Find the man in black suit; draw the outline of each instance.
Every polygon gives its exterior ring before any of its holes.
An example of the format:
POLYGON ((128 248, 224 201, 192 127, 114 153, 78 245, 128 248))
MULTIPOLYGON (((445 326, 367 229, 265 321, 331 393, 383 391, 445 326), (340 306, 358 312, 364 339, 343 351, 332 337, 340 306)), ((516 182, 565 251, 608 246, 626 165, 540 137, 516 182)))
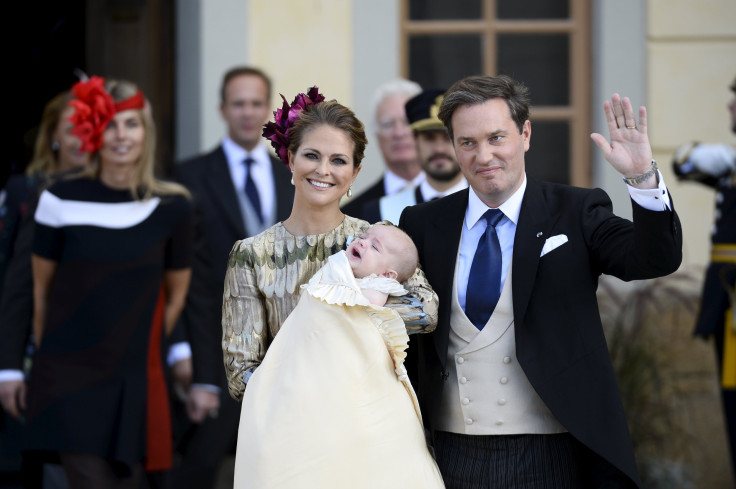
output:
POLYGON ((532 139, 527 88, 510 78, 477 76, 460 80, 446 93, 439 114, 451 137, 462 170, 471 188, 435 201, 404 209, 400 224, 416 242, 424 272, 440 298, 438 326, 433 334, 416 336, 409 363, 427 426, 432 434, 437 461, 448 488, 485 487, 563 488, 636 487, 639 483, 630 437, 601 325, 596 296, 598 276, 603 272, 629 281, 670 274, 680 265, 682 244, 680 224, 652 155, 647 135, 645 107, 640 107, 638 125, 630 101, 616 94, 604 105, 611 141, 596 133, 591 136, 612 166, 624 176, 632 199, 634 223, 614 215, 609 197, 599 189, 585 189, 537 181, 525 176, 524 156, 532 139))
POLYGON ((228 126, 228 133, 220 146, 208 153, 178 165, 177 177, 192 193, 198 213, 198 234, 191 286, 182 318, 192 352, 192 383, 188 391, 187 412, 193 424, 184 436, 183 459, 176 476, 175 487, 210 488, 217 467, 223 456, 235 446, 241 407, 228 394, 220 344, 222 335, 221 316, 223 285, 229 252, 236 240, 255 235, 288 216, 291 211, 293 196, 290 174, 283 163, 269 154, 260 132, 270 116, 271 81, 262 71, 249 67, 236 67, 224 75, 221 91, 221 113, 228 126))
POLYGON ((343 206, 342 211, 349 216, 365 219, 364 205, 383 196, 394 194, 405 188, 417 185, 425 179, 418 160, 412 132, 404 108, 405 103, 411 98, 421 92, 420 85, 411 81, 398 79, 383 84, 376 90, 373 100, 373 118, 376 135, 386 168, 381 178, 362 193, 343 206))

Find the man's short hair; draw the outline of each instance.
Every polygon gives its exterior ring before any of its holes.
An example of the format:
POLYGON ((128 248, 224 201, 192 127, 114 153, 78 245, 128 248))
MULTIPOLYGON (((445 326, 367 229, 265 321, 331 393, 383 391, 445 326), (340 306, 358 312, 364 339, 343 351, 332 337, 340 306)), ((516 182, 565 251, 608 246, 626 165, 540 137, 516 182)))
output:
POLYGON ((408 98, 412 97, 420 93, 422 90, 418 83, 404 79, 395 79, 379 86, 374 93, 372 107, 372 118, 374 125, 374 129, 377 130, 379 126, 378 115, 378 108, 383 101, 387 98, 396 95, 404 95, 408 98))
POLYGON ((227 71, 223 77, 220 91, 221 99, 221 104, 225 104, 226 92, 226 86, 231 80, 239 76, 256 76, 261 78, 265 82, 267 89, 267 98, 270 102, 272 91, 272 83, 270 78, 261 70, 255 67, 243 66, 236 66, 227 71))
POLYGON ((530 97, 528 87, 506 75, 496 76, 473 76, 467 77, 453 84, 445 94, 438 116, 447 129, 450 137, 454 142, 454 134, 452 128, 452 115, 459 107, 467 105, 471 106, 482 104, 492 99, 499 98, 505 100, 511 115, 520 133, 522 132, 524 124, 529 118, 530 97))

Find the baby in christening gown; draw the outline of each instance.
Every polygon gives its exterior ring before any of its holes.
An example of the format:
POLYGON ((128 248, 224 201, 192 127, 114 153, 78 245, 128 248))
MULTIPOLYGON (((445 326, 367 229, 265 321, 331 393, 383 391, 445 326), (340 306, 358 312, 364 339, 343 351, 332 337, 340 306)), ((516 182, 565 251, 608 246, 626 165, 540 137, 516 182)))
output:
POLYGON ((333 255, 303 288, 300 300, 269 347, 263 361, 248 381, 243 400, 235 465, 235 488, 412 488, 431 489, 444 487, 439 471, 427 448, 417 401, 403 364, 409 339, 403 322, 395 312, 383 306, 389 295, 401 296, 406 293, 399 283, 409 277, 417 266, 417 252, 411 239, 397 227, 378 224, 352 242, 346 250, 333 255))

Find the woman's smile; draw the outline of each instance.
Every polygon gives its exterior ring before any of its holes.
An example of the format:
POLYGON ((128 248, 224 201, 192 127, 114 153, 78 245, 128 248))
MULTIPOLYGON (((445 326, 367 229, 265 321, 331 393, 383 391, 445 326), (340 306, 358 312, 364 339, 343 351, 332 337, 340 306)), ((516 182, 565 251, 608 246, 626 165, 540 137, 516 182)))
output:
POLYGON ((328 125, 320 125, 308 132, 296 152, 290 155, 290 166, 293 171, 293 179, 295 187, 295 205, 311 207, 338 206, 341 197, 346 193, 358 170, 354 167, 353 160, 354 144, 345 132, 341 130, 328 125))

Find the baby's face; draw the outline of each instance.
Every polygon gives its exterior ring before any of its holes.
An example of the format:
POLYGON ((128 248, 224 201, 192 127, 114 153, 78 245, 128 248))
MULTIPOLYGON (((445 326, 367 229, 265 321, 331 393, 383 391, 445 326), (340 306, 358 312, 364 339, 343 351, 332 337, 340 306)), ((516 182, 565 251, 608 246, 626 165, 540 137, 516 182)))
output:
POLYGON ((401 231, 392 230, 390 226, 378 225, 370 228, 358 238, 354 239, 347 249, 346 253, 355 278, 363 278, 373 274, 395 278, 396 274, 392 266, 398 258, 396 251, 397 237, 393 234, 401 231))

